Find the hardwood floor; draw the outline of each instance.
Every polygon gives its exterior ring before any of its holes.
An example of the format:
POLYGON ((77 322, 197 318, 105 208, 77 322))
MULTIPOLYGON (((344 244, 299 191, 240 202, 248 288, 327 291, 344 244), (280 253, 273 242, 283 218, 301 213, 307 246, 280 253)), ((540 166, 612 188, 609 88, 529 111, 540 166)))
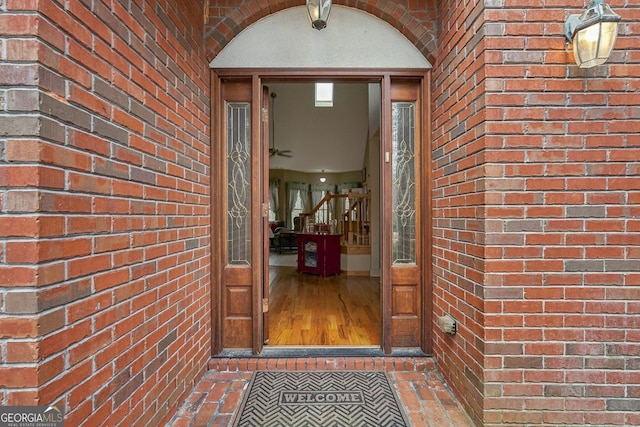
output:
POLYGON ((270 276, 269 345, 306 346, 367 346, 380 345, 380 291, 379 278, 361 277, 348 277, 344 274, 325 278, 308 274, 297 274, 295 267, 281 266, 270 266, 270 276))

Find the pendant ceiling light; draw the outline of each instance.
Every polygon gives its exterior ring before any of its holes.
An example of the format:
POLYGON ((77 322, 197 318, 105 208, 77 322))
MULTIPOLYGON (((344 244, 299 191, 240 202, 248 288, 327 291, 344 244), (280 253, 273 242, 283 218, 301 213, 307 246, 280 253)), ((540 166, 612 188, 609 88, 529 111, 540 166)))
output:
POLYGON ((306 4, 312 27, 317 30, 321 30, 326 27, 331 7, 331 0, 307 0, 306 4))
POLYGON ((605 63, 613 49, 617 35, 618 22, 622 19, 602 0, 591 0, 586 11, 582 14, 570 15, 565 23, 565 35, 569 42, 573 42, 574 57, 577 65, 581 68, 590 68, 605 63))

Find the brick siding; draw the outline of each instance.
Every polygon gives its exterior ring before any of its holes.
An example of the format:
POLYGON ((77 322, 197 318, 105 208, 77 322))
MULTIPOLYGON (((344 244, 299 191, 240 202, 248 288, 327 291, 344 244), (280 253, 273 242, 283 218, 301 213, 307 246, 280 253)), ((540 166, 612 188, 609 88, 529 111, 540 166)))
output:
POLYGON ((63 404, 67 425, 160 425, 173 414, 205 370, 210 355, 209 128, 209 72, 204 59, 202 5, 200 1, 73 2, 7 0, 0 3, 0 195, 0 405, 63 404))
POLYGON ((456 338, 446 337, 436 330, 434 345, 439 367, 478 424, 495 426, 519 424, 638 425, 640 406, 640 325, 638 318, 640 287, 640 142, 640 110, 637 23, 640 9, 625 2, 609 2, 623 18, 616 48, 608 64, 589 70, 578 70, 563 36, 564 20, 569 13, 581 13, 582 4, 555 2, 547 4, 504 0, 475 5, 450 1, 441 3, 438 61, 434 71, 433 117, 434 123, 434 303, 435 317, 449 312, 462 324, 456 338))
MULTIPOLYGON (((71 425, 162 424, 204 371, 210 350, 209 225, 209 85, 207 63, 243 29, 264 16, 304 1, 208 1, 204 27, 200 1, 68 2, 65 10, 54 0, 38 2, 7 0, 0 2, 0 298, 0 404, 64 403, 71 425)), ((549 424, 640 425, 640 162, 640 25, 640 6, 619 0, 609 2, 623 18, 615 51, 608 64, 586 71, 577 69, 562 34, 566 15, 581 12, 582 3, 495 0, 482 2, 345 0, 333 3, 363 9, 393 25, 434 64, 432 104, 433 131, 434 317, 450 312, 460 323, 456 337, 444 336, 434 324, 434 351, 439 369, 478 425, 549 424)))

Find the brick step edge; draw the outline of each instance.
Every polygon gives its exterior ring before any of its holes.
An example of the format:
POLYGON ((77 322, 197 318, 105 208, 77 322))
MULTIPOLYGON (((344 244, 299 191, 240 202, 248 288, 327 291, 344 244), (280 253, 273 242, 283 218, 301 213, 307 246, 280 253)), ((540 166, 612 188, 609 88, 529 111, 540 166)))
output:
POLYGON ((425 356, 423 357, 305 357, 293 358, 289 357, 279 358, 247 358, 213 357, 209 363, 209 369, 221 372, 232 372, 265 370, 314 371, 337 370, 372 370, 392 372, 400 371, 405 372, 433 372, 437 371, 434 357, 425 356))

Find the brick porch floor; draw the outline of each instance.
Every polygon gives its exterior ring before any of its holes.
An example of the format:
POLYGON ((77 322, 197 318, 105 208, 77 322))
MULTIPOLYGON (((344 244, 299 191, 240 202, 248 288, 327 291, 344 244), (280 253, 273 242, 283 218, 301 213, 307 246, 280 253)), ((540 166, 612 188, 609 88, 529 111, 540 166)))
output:
POLYGON ((174 418, 167 426, 173 427, 220 426, 230 426, 246 392, 253 370, 383 370, 387 372, 405 412, 413 426, 454 427, 475 426, 453 396, 436 370, 433 359, 426 357, 308 357, 306 358, 214 358, 205 374, 174 418))

